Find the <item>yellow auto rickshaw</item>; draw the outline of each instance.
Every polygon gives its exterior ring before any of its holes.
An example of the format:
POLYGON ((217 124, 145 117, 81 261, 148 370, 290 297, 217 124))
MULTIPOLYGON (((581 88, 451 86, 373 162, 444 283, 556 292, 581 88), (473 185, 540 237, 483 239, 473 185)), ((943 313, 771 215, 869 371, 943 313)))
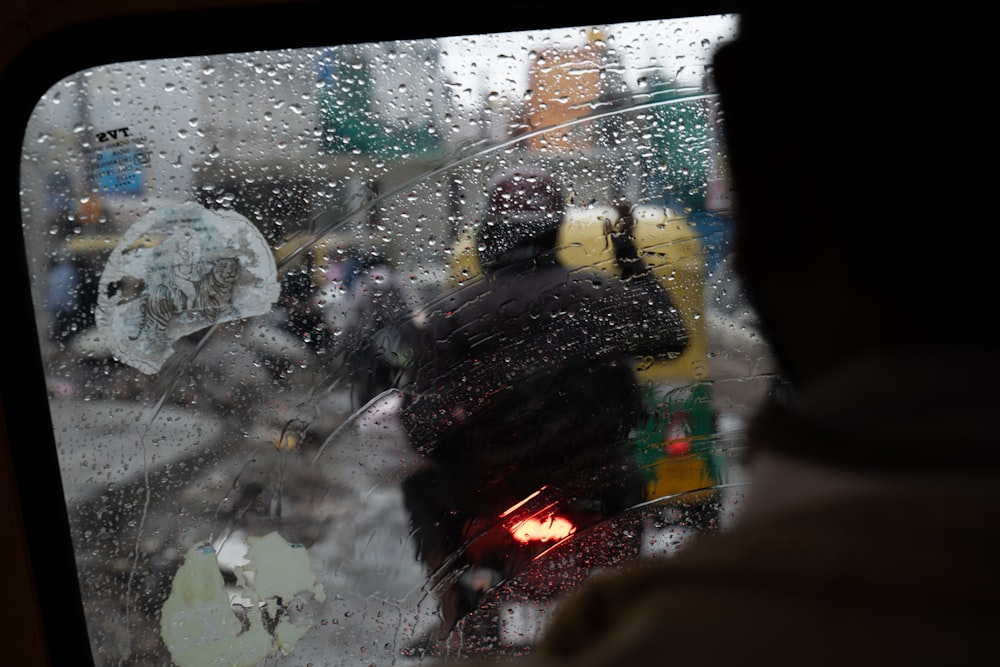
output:
MULTIPOLYGON (((670 294, 691 336, 689 348, 673 359, 639 359, 637 374, 646 394, 650 415, 649 423, 635 432, 635 444, 649 474, 651 498, 679 497, 686 503, 704 503, 713 493, 707 490, 720 483, 720 473, 711 445, 715 426, 712 412, 707 357, 707 339, 703 315, 706 266, 701 234, 686 216, 663 206, 641 205, 633 209, 635 243, 643 259, 670 294)), ((557 249, 559 260, 567 267, 602 272, 617 272, 612 247, 606 236, 607 222, 618 215, 612 206, 567 209, 560 231, 557 249)), ((456 286, 482 272, 476 251, 473 229, 467 229, 456 242, 449 281, 456 286)))

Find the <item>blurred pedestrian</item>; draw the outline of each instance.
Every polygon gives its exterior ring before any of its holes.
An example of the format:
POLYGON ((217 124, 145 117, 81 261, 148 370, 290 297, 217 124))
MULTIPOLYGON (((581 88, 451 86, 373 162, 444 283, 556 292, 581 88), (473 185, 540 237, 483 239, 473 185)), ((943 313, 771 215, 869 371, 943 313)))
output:
MULTIPOLYGON (((911 5, 887 10, 858 2, 822 2, 804 6, 748 2, 737 40, 719 50, 714 63, 734 181, 737 207, 735 261, 779 363, 782 379, 749 429, 751 490, 737 522, 721 534, 701 538, 670 559, 597 580, 564 603, 524 665, 586 667, 653 664, 902 665, 971 664, 992 654, 1000 583, 994 515, 1000 493, 1000 455, 996 422, 998 354, 996 333, 982 311, 992 278, 991 243, 963 242, 978 218, 969 217, 982 187, 973 137, 959 134, 929 90, 979 90, 982 59, 967 23, 976 13, 911 5), (947 209, 928 210, 934 192, 949 192, 947 209), (941 213, 950 231, 921 223, 941 213)), ((947 95, 954 109, 977 109, 973 100, 947 95)))
POLYGON ((346 364, 350 372, 352 407, 358 409, 388 389, 397 388, 402 384, 410 362, 410 343, 407 339, 407 322, 411 310, 396 270, 382 252, 356 252, 349 263, 343 283, 347 293, 347 315, 344 327, 346 364))

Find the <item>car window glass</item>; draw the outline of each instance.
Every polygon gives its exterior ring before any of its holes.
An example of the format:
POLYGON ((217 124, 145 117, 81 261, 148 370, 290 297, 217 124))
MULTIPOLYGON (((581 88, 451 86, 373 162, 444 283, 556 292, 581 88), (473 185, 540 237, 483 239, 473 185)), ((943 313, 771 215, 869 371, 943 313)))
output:
POLYGON ((22 212, 54 431, 94 660, 98 664, 388 664, 440 655, 473 657, 528 649, 561 597, 597 572, 641 558, 667 557, 697 533, 723 529, 739 509, 741 436, 747 415, 767 390, 772 364, 729 263, 731 214, 719 117, 708 68, 714 49, 735 34, 734 18, 718 17, 115 63, 67 76, 40 98, 26 130, 22 159, 22 212))

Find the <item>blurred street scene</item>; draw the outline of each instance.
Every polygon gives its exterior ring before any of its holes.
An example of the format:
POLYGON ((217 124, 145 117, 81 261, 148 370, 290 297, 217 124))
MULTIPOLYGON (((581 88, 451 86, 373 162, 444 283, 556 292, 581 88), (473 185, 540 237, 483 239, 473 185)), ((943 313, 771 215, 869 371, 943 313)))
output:
POLYGON ((97 665, 196 665, 213 651, 235 665, 391 665, 447 654, 472 656, 525 649, 561 594, 615 561, 627 541, 630 559, 667 556, 702 531, 724 529, 741 505, 741 428, 770 385, 771 361, 729 263, 731 213, 714 96, 705 70, 716 47, 734 34, 732 16, 525 33, 113 64, 70 77, 43 96, 28 128, 23 160, 23 222, 34 274, 38 333, 45 350, 52 423, 97 665), (444 314, 482 275, 477 238, 494 173, 531 166, 555 175, 564 189, 566 211, 559 224, 558 259, 575 276, 615 276, 610 234, 619 201, 632 202, 634 247, 678 312, 648 312, 650 323, 677 316, 691 337, 678 355, 633 360, 650 418, 629 434, 647 480, 648 500, 594 527, 551 540, 538 560, 501 582, 475 583, 476 569, 429 572, 418 558, 401 484, 424 463, 400 422, 401 407, 413 370, 406 332, 444 314), (440 643, 428 639, 441 620, 439 594, 448 576, 484 595, 460 634, 440 643), (188 607, 179 602, 193 582, 209 597, 188 607), (555 568, 573 573, 559 582, 543 572, 555 568))

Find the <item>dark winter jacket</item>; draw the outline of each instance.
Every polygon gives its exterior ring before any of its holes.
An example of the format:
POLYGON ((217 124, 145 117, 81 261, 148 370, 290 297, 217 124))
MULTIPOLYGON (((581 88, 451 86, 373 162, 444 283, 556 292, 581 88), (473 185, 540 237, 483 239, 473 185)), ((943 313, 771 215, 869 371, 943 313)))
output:
POLYGON ((495 466, 524 461, 560 461, 587 451, 599 452, 623 440, 642 412, 642 401, 633 372, 634 359, 641 355, 663 356, 679 354, 687 346, 688 334, 668 294, 651 273, 643 270, 624 280, 615 275, 569 270, 545 256, 512 263, 445 296, 432 308, 415 347, 414 381, 406 392, 403 421, 414 448, 435 460, 495 466))

